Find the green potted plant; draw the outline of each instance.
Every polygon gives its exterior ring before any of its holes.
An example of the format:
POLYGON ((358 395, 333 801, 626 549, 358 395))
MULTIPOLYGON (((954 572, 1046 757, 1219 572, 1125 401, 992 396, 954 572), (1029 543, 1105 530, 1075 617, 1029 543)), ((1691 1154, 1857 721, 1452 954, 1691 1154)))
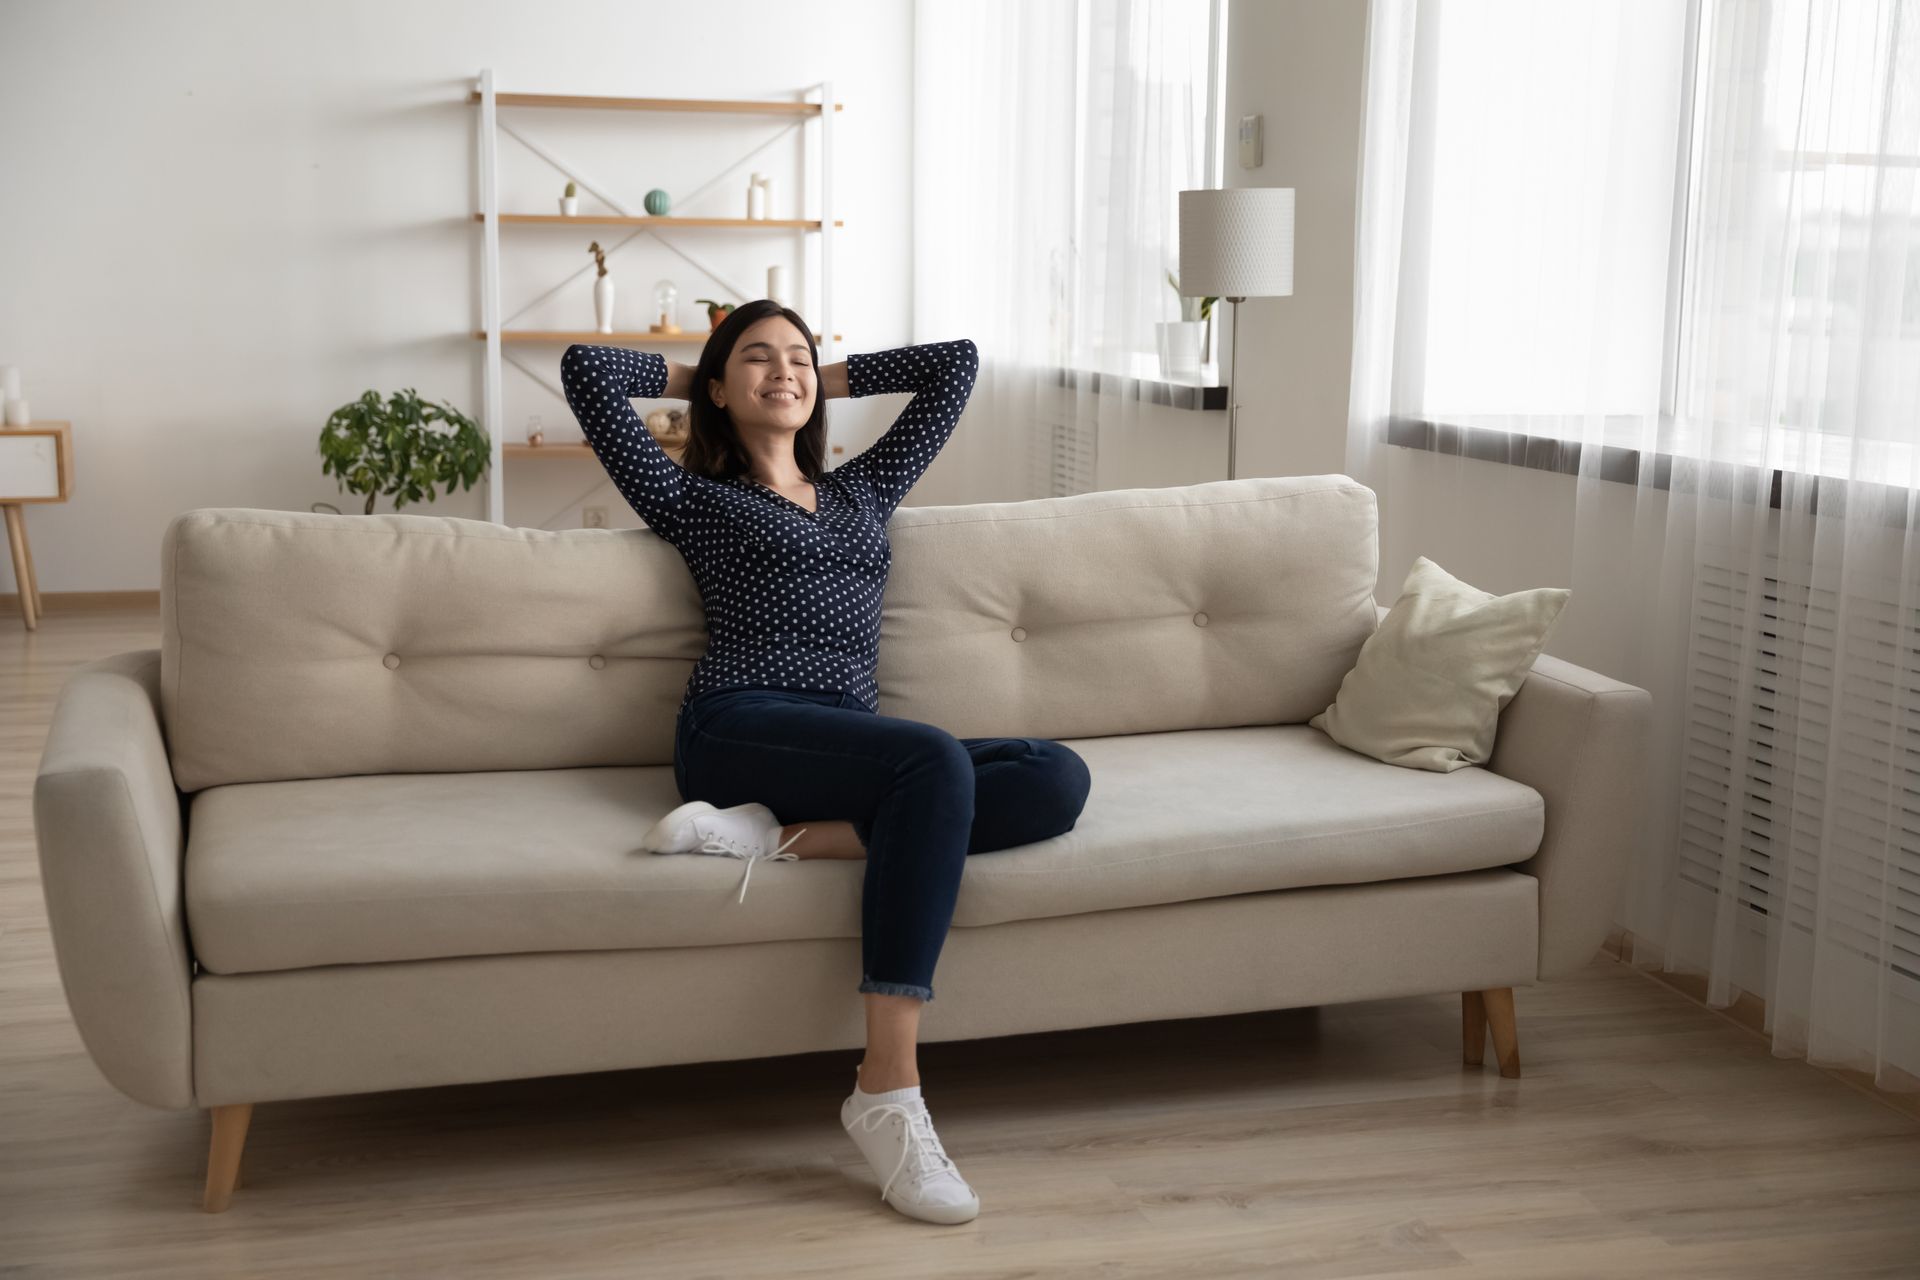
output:
POLYGON ((723 303, 703 298, 695 300, 697 304, 703 304, 707 306, 710 325, 710 329, 716 329, 720 326, 735 307, 735 303, 723 303))
POLYGON ((578 199, 576 183, 570 179, 567 183, 560 201, 562 215, 567 216, 576 216, 578 207, 578 199))
POLYGON ((336 474, 342 491, 366 494, 364 514, 372 514, 376 496, 384 493, 393 496, 396 511, 407 503, 435 499, 435 486, 471 488, 490 463, 490 442, 478 425, 449 404, 427 404, 410 388, 395 393, 384 403, 374 389, 334 411, 319 434, 324 474, 336 474), (447 424, 447 430, 434 430, 435 422, 447 424))

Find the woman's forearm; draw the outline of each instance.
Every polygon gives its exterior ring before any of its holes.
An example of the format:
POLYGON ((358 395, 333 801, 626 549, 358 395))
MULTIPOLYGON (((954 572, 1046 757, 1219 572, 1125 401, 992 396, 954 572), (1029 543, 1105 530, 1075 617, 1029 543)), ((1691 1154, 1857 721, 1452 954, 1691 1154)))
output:
POLYGON ((819 370, 819 390, 822 398, 849 398, 847 362, 843 360, 833 363, 822 365, 819 370))
POLYGON ((667 364, 668 376, 663 398, 690 401, 692 397, 693 381, 696 370, 695 366, 669 360, 667 364))

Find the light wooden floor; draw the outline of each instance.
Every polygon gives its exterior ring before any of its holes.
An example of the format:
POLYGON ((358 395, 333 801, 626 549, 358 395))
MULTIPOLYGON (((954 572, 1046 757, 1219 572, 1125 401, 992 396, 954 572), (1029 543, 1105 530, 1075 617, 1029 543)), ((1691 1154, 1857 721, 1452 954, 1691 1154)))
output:
POLYGON ((1600 1277, 1920 1276, 1920 1122, 1808 1065, 1772 1057, 1762 1039, 1649 978, 1602 957, 1575 979, 1516 992, 1523 1079, 1460 1065, 1460 1002, 1454 995, 924 1046, 922 1084, 944 1141, 982 1196, 982 1216, 958 1228, 912 1223, 890 1211, 837 1119, 857 1051, 270 1104, 256 1109, 234 1207, 216 1216, 199 1211, 209 1130, 204 1113, 151 1110, 117 1095, 90 1064, 66 1011, 41 903, 29 797, 48 715, 64 675, 84 659, 159 644, 154 612, 62 614, 57 605, 36 634, 0 617, 0 1277, 366 1277, 981 1276, 1600 1277))

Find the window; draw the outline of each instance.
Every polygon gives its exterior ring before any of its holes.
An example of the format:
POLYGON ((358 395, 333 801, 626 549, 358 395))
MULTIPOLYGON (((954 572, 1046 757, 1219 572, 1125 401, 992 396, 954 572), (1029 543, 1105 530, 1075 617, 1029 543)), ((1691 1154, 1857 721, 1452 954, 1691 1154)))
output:
POLYGON ((1622 446, 1770 469, 1909 485, 1920 484, 1920 424, 1912 419, 1920 370, 1920 122, 1911 87, 1920 79, 1920 23, 1896 24, 1891 8, 1827 0, 1627 5, 1435 0, 1420 7, 1412 142, 1394 402, 1396 418, 1622 446))
POLYGON ((1069 361, 1074 368, 1156 379, 1160 376, 1154 322, 1181 319, 1179 301, 1166 277, 1178 261, 1178 190, 1208 186, 1217 160, 1208 146, 1209 130, 1217 130, 1215 73, 1223 61, 1209 55, 1219 0, 1079 0, 1076 174, 1073 220, 1075 251, 1071 291, 1069 361))
POLYGON ((1771 469, 1910 485, 1917 482, 1914 407, 1920 368, 1920 158, 1912 92, 1920 83, 1920 34, 1885 7, 1823 0, 1785 0, 1751 8, 1709 4, 1703 12, 1698 77, 1726 87, 1696 98, 1695 188, 1687 212, 1691 253, 1700 263, 1681 296, 1686 328, 1704 328, 1715 308, 1736 318, 1716 339, 1730 355, 1707 356, 1698 339, 1683 346, 1700 364, 1681 384, 1699 389, 1684 405, 1675 448, 1771 469), (1730 114, 1734 106, 1760 120, 1751 137, 1730 114), (1744 69, 1757 48, 1766 59, 1758 77, 1744 69), (1748 144, 1737 150, 1721 140, 1735 135, 1748 144), (1758 198, 1728 199, 1743 190, 1758 198))
POLYGON ((1659 412, 1678 158, 1682 144, 1685 5, 1541 4, 1531 0, 1422 5, 1408 202, 1417 208, 1423 190, 1430 221, 1423 238, 1409 223, 1402 306, 1416 323, 1403 329, 1396 398, 1422 416, 1454 424, 1526 424, 1530 433, 1581 437, 1591 417, 1653 419, 1659 412))

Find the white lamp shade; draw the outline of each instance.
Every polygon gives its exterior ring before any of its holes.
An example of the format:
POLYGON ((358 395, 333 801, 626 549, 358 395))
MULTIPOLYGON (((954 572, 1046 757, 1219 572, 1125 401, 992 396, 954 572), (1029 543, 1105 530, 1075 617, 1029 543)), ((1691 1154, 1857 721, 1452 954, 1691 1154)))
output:
POLYGON ((1182 296, 1247 297, 1291 296, 1292 292, 1295 188, 1250 188, 1184 190, 1179 192, 1179 285, 1182 296))

